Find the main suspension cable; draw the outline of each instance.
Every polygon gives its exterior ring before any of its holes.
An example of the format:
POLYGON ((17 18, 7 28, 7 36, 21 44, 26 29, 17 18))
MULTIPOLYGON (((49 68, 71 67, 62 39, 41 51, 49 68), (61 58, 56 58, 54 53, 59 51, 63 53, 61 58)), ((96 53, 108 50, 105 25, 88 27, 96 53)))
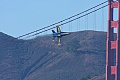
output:
MULTIPOLYGON (((106 5, 101 7, 88 13, 76 18, 66 22, 59 25, 60 26, 61 26, 74 21, 79 19, 80 18, 81 18, 88 15, 101 9, 107 6, 108 6, 108 4, 106 5)), ((57 27, 55 26, 53 27, 40 32, 34 34, 27 37, 24 38, 28 38, 42 33, 53 29, 57 27)))
POLYGON ((27 38, 31 37, 47 31, 56 28, 56 27, 49 28, 50 27, 62 22, 66 21, 66 20, 70 20, 66 22, 61 24, 60 26, 64 25, 68 23, 78 19, 84 17, 84 16, 88 15, 94 12, 99 10, 107 6, 110 4, 106 5, 98 9, 95 10, 88 13, 79 17, 76 18, 71 20, 71 18, 78 16, 79 15, 84 13, 88 11, 89 11, 95 8, 95 7, 98 7, 98 6, 105 4, 106 2, 108 2, 108 1, 105 1, 105 2, 99 4, 89 9, 86 10, 80 13, 77 14, 68 18, 60 21, 59 22, 50 25, 37 30, 30 32, 29 33, 22 35, 13 39, 6 40, 5 42, 0 42, 0 44, 8 43, 13 41, 17 39, 20 39, 24 37, 27 38), (49 29, 46 29, 46 28, 49 28, 49 29), (38 32, 38 31, 41 31, 41 32, 38 32), (30 35, 30 34, 33 34, 33 35, 30 35), (44 29, 46 29, 45 31, 44 29), (42 32, 41 30, 43 30, 42 32), (33 34, 34 32, 35 34, 33 34), (26 35, 27 37, 25 37, 26 35))
POLYGON ((42 28, 28 33, 20 36, 16 38, 18 38, 18 39, 31 34, 35 33, 39 31, 50 27, 60 23, 70 19, 84 13, 93 9, 97 7, 106 3, 107 2, 109 1, 104 1, 106 2, 103 2, 93 7, 86 10, 82 12, 77 14, 65 19, 55 23, 48 26, 42 28))

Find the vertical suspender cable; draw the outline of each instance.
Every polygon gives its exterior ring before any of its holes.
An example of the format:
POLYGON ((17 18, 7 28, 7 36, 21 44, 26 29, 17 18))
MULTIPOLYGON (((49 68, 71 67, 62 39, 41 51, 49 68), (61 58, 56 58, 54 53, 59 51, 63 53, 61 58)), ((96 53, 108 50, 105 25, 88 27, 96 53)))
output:
POLYGON ((77 33, 79 31, 78 28, 78 19, 77 22, 77 33))
MULTIPOLYGON (((70 22, 69 25, 69 32, 71 32, 70 26, 70 22)), ((70 20, 70 19, 69 18, 69 20, 70 20)))
POLYGON ((72 26, 73 26, 72 22, 70 22, 71 24, 71 32, 73 32, 73 30, 72 26))
MULTIPOLYGON (((80 19, 78 19, 78 28, 79 34, 81 30, 80 31, 81 27, 80 29, 81 23, 80 19)), ((80 33, 79 35, 79 40, 80 38, 80 33)))
POLYGON ((96 32, 96 12, 94 12, 94 28, 96 32))
POLYGON ((81 25, 81 20, 79 18, 79 32, 81 28, 80 29, 81 25))
POLYGON ((80 19, 78 19, 77 22, 77 32, 81 31, 79 30, 80 24, 79 26, 80 19))
MULTIPOLYGON (((93 19, 93 30, 96 31, 96 12, 94 12, 93 19)), ((95 8, 94 7, 94 9, 95 9, 95 8)))
POLYGON ((104 17, 104 7, 102 10, 102 28, 104 32, 105 30, 104 27, 105 29, 104 17))
POLYGON ((46 40, 45 39, 46 42, 45 43, 47 44, 47 40, 48 36, 47 35, 47 31, 45 32, 46 38, 45 36, 46 40))
POLYGON ((88 14, 85 18, 85 30, 88 30, 88 14))

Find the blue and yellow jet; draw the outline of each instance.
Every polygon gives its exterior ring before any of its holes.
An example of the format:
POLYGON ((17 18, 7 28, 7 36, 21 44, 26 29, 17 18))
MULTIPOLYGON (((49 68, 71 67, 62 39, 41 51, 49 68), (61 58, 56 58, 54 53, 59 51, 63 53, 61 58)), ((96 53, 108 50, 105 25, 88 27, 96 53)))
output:
POLYGON ((56 28, 57 26, 57 32, 56 32, 53 30, 52 29, 53 35, 53 41, 52 39, 53 43, 56 37, 57 37, 58 41, 58 45, 61 45, 60 41, 61 37, 71 34, 67 32, 61 32, 59 25, 57 23, 56 28))

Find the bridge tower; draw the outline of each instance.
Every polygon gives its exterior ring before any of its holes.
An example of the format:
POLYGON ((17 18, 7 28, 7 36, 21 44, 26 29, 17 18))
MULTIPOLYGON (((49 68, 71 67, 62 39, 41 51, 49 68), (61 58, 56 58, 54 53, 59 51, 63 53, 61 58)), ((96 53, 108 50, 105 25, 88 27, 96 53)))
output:
POLYGON ((108 5, 109 3, 108 10, 108 30, 107 35, 106 54, 106 80, 120 80, 120 0, 115 1, 111 0, 108 0, 108 5), (116 14, 114 14, 114 9, 116 8, 118 13, 116 14), (118 16, 118 20, 114 20, 115 15, 116 16, 118 16), (116 36, 115 33, 117 34, 116 36), (114 31, 116 30, 116 32, 114 31))

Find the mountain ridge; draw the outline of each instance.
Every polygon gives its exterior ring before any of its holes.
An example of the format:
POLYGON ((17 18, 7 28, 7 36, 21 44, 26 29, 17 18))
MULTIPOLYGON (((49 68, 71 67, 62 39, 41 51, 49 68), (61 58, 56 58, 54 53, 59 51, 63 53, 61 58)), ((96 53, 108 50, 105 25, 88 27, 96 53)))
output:
MULTIPOLYGON (((3 45, 0 45, 1 49, 0 50, 1 53, 0 54, 1 58, 0 63, 0 67, 2 67, 0 71, 0 79, 3 80, 8 80, 6 79, 13 80, 84 80, 96 78, 96 79, 99 78, 99 79, 98 80, 103 80, 106 78, 103 76, 105 73, 105 54, 106 48, 105 50, 106 38, 106 33, 104 32, 98 31, 94 31, 88 30, 90 31, 85 31, 75 32, 71 33, 71 35, 66 36, 62 38, 62 43, 61 41, 62 46, 57 46, 57 42, 53 43, 52 42, 52 35, 44 36, 40 36, 33 39, 27 40, 20 40, 16 39, 16 40, 6 44, 2 46, 3 45), (102 78, 100 79, 100 76, 104 78, 102 78)), ((0 35, 1 37, 1 32, 0 35)), ((9 38, 10 40, 10 35, 9 38)))

